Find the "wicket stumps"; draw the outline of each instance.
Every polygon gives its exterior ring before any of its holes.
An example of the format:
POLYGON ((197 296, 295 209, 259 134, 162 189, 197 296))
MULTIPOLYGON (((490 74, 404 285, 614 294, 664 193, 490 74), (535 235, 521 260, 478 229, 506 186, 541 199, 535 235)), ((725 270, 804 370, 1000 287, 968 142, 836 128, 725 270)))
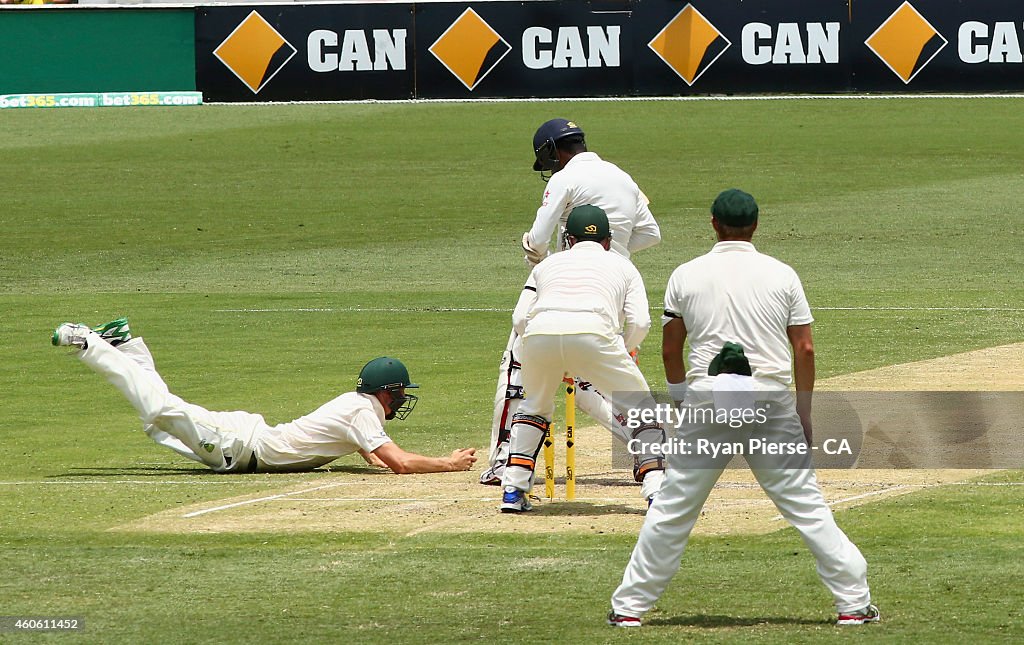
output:
MULTIPOLYGON (((566 500, 575 500, 575 387, 574 380, 570 377, 566 377, 563 381, 566 385, 565 414, 566 466, 566 500)), ((545 467, 545 491, 547 499, 553 499, 555 491, 555 454, 554 441, 551 427, 550 423, 545 434, 543 446, 545 467)))

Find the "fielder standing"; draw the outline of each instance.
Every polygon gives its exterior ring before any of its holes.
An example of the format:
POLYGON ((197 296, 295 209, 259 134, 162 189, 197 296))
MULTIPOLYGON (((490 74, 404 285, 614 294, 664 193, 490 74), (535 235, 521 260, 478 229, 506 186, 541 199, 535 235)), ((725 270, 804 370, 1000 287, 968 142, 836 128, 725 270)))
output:
MULTIPOLYGON (((533 139, 535 158, 533 169, 541 173, 547 184, 532 227, 522 238, 526 262, 533 268, 547 257, 552 236, 556 235, 558 252, 565 248, 561 231, 569 214, 575 207, 590 204, 605 211, 611 230, 611 250, 628 260, 631 253, 656 245, 661 239, 660 229, 649 208, 649 201, 631 177, 615 165, 600 158, 596 153, 588 151, 582 129, 574 122, 559 118, 547 121, 538 128, 533 139)), ((513 329, 501 361, 492 424, 490 466, 480 477, 481 484, 500 484, 504 464, 507 458, 510 426, 523 398, 521 346, 519 336, 513 329)), ((573 374, 585 380, 576 382, 576 404, 621 441, 628 442, 630 435, 620 411, 616 411, 592 384, 587 374, 573 374)))
POLYGON ((186 402, 172 393, 157 371, 150 351, 141 337, 132 337, 126 318, 121 318, 94 329, 82 324, 64 323, 53 332, 51 344, 75 347, 80 360, 119 389, 140 414, 146 434, 158 443, 217 472, 309 471, 356 451, 371 465, 386 467, 399 474, 470 470, 476 460, 474 449, 455 450, 449 457, 431 458, 402 450, 384 431, 385 419, 405 420, 419 399, 405 390, 419 387, 411 382, 406 367, 397 359, 381 357, 368 362, 361 370, 355 391, 340 395, 309 414, 291 422, 270 426, 261 415, 242 411, 217 412, 186 402))
MULTIPOLYGON (((608 251, 613 241, 608 218, 600 208, 586 204, 571 211, 565 229, 567 250, 537 265, 531 273, 513 315, 513 325, 522 339, 523 385, 526 396, 511 423, 510 450, 502 478, 503 492, 501 512, 523 512, 531 509, 527 494, 532 486, 537 456, 554 411, 554 394, 565 374, 585 374, 599 390, 615 395, 613 405, 622 410, 654 404, 644 377, 628 352, 642 342, 652 325, 643 278, 628 259, 608 251)), ((665 475, 661 458, 649 456, 635 462, 634 478, 642 484, 643 496, 649 499, 657 492, 665 475)), ((664 430, 653 424, 635 428, 630 437, 644 443, 663 443, 664 430)))
MULTIPOLYGON (((683 441, 742 442, 757 437, 782 448, 805 448, 811 444, 811 401, 815 372, 810 310, 797 274, 787 265, 757 251, 751 242, 758 220, 758 206, 749 194, 732 188, 719 194, 712 207, 712 225, 719 241, 710 252, 676 268, 666 289, 663 325, 663 362, 672 399, 683 402, 682 411, 711 410, 717 413, 725 401, 747 401, 767 412, 764 421, 736 426, 697 421, 681 424, 677 437, 683 441), (686 371, 682 352, 685 339, 690 338, 690 371, 686 371), (796 406, 788 388, 795 377, 796 406), (786 400, 788 405, 764 405, 786 400)), ((611 626, 640 626, 642 618, 660 596, 678 568, 691 531, 710 492, 730 457, 686 457, 681 451, 669 455, 666 480, 649 511, 621 583, 612 596, 611 626)), ((840 624, 855 625, 879 621, 879 611, 871 602, 865 557, 838 527, 819 489, 809 458, 791 458, 750 451, 745 456, 758 482, 786 520, 798 530, 817 561, 817 572, 833 596, 840 624)))

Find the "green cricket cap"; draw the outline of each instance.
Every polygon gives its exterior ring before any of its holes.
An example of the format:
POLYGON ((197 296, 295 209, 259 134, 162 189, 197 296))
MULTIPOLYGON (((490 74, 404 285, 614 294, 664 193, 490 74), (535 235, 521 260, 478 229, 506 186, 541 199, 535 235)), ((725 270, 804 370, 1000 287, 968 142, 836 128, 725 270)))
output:
POLYGON ((737 374, 751 376, 752 374, 751 368, 748 360, 745 356, 743 347, 736 343, 730 342, 726 342, 720 352, 710 363, 708 369, 708 376, 714 376, 723 373, 737 374))
POLYGON ((759 209, 753 197, 749 194, 739 189, 732 188, 721 192, 714 201, 711 208, 712 215, 722 224, 735 227, 745 227, 756 223, 758 219, 759 209))
POLYGON ((575 208, 570 212, 566 224, 565 232, 579 241, 599 241, 611 236, 610 227, 604 210, 594 205, 583 205, 575 208))
POLYGON ((361 370, 356 383, 357 387, 356 391, 360 393, 373 393, 384 389, 411 388, 419 388, 417 384, 411 382, 407 368, 400 360, 388 357, 378 357, 368 362, 361 370))

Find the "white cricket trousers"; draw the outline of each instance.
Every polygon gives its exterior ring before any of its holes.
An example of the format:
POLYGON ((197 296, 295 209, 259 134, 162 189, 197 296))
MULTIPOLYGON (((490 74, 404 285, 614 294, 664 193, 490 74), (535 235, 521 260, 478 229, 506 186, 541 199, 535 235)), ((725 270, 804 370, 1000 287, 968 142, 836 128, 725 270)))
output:
MULTIPOLYGON (((584 377, 605 396, 610 398, 612 407, 618 410, 627 410, 634 407, 653 406, 654 402, 642 373, 628 353, 620 335, 610 339, 600 334, 583 333, 559 335, 528 334, 522 338, 522 379, 525 398, 519 408, 521 414, 542 417, 550 422, 554 412, 556 392, 566 374, 576 374, 584 377)), ((536 455, 543 438, 543 431, 535 426, 515 422, 512 426, 510 441, 510 455, 536 455)), ((528 491, 532 486, 534 470, 525 468, 506 468, 503 475, 502 485, 528 491)))
MULTIPOLYGON (((511 333, 499 367, 492 422, 489 461, 490 467, 503 466, 507 455, 507 445, 503 448, 500 439, 502 430, 508 428, 515 414, 521 411, 522 398, 519 393, 523 385, 521 368, 522 354, 522 339, 513 329, 511 333)), ((619 420, 609 400, 593 387, 579 387, 580 381, 592 383, 587 374, 574 373, 577 384, 575 392, 576 406, 611 433, 618 440, 625 444, 631 439, 631 433, 619 420)))
MULTIPOLYGON (((669 455, 665 482, 648 512, 620 585, 612 595, 612 607, 615 612, 626 616, 641 617, 655 604, 678 569, 692 529, 709 494, 730 459, 694 459, 669 455)), ((786 520, 797 530, 817 561, 817 571, 822 581, 832 594, 838 612, 859 610, 870 603, 866 561, 858 549, 839 528, 819 489, 813 467, 779 468, 785 458, 767 455, 747 455, 747 461, 758 482, 786 520)), ((802 428, 795 411, 789 411, 777 418, 769 418, 769 437, 783 437, 787 441, 802 441, 802 428)), ((689 428, 680 428, 679 438, 692 441, 699 437, 721 440, 724 430, 705 427, 689 428)), ((738 441, 740 433, 733 433, 732 438, 738 441)))
POLYGON ((138 412, 143 423, 145 432, 156 442, 188 458, 203 463, 217 472, 245 471, 253 454, 252 444, 259 428, 267 426, 262 416, 246 412, 213 412, 185 401, 170 392, 166 384, 157 372, 151 353, 141 337, 136 337, 114 348, 93 331, 87 337, 88 348, 78 353, 80 360, 117 387, 138 412))

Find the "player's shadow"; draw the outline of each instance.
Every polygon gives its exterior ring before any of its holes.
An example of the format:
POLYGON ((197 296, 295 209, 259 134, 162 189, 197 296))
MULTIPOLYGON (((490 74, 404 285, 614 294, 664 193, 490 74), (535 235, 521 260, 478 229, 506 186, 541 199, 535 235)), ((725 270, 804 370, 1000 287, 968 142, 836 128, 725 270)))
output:
POLYGON ((366 465, 341 465, 331 464, 330 467, 325 467, 317 469, 311 472, 327 474, 347 474, 370 475, 394 475, 395 473, 389 469, 366 465))
MULTIPOLYGON (((625 475, 617 473, 612 473, 607 476, 602 475, 577 476, 577 485, 605 486, 610 487, 635 487, 639 489, 639 484, 633 480, 632 475, 625 475)), ((556 485, 564 485, 564 478, 556 478, 556 485)), ((543 483, 543 478, 538 478, 539 482, 543 483)))
MULTIPOLYGON (((243 477, 247 475, 272 476, 291 476, 304 473, 290 472, 269 472, 249 473, 243 472, 219 473, 199 465, 194 467, 174 465, 150 465, 148 466, 99 467, 69 467, 64 473, 45 475, 46 479, 78 479, 136 477, 162 477, 176 475, 185 475, 209 477, 243 477)), ((348 465, 341 465, 310 471, 306 474, 319 474, 323 475, 336 473, 364 475, 387 475, 394 474, 389 470, 370 466, 348 465)))
POLYGON ((55 479, 78 478, 89 479, 93 478, 140 477, 164 477, 170 475, 219 476, 220 474, 200 466, 193 467, 181 466, 157 466, 108 467, 71 467, 66 471, 60 474, 46 475, 45 479, 55 479))
POLYGON ((607 504, 597 505, 586 502, 557 500, 551 501, 542 500, 538 503, 534 503, 533 510, 528 514, 540 516, 591 517, 598 517, 610 515, 646 515, 646 506, 629 506, 625 504, 607 504))
POLYGON ((828 619, 819 619, 801 618, 790 616, 762 616, 750 617, 719 615, 682 615, 684 616, 660 617, 649 618, 644 620, 644 625, 653 626, 683 626, 707 628, 711 629, 716 628, 748 627, 762 625, 828 625, 834 622, 828 619))

